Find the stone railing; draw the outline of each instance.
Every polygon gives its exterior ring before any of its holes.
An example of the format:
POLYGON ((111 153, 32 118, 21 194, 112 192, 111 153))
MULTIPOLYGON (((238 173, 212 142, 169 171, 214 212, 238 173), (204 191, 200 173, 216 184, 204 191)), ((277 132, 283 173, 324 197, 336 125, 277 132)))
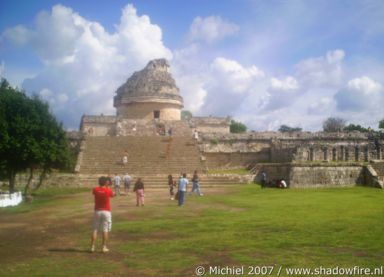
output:
POLYGON ((383 190, 384 186, 383 181, 379 180, 379 177, 377 173, 374 168, 370 165, 369 165, 365 167, 366 177, 366 185, 374 187, 382 188, 383 190))

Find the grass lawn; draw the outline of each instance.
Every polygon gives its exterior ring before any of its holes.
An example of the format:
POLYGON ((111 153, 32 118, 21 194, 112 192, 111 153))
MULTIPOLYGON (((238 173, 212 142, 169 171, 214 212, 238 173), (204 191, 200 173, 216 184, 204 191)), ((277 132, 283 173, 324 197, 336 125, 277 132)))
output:
MULTIPOLYGON (((113 200, 113 228, 110 245, 111 254, 87 253, 90 231, 92 200, 88 193, 58 195, 46 194, 56 198, 54 202, 45 200, 44 205, 37 205, 32 209, 20 207, 0 210, 0 221, 12 224, 6 228, 0 228, 0 262, 0 276, 189 276, 194 276, 195 266, 253 266, 312 267, 381 267, 384 260, 384 212, 383 191, 364 187, 324 189, 293 189, 289 190, 261 189, 255 185, 240 185, 236 187, 222 188, 220 192, 206 190, 204 197, 188 196, 184 207, 177 207, 175 202, 167 198, 166 191, 146 191, 147 203, 145 207, 135 208, 133 196, 119 197, 113 200), (16 225, 26 223, 46 226, 42 234, 39 226, 29 228, 16 225), (26 251, 23 247, 26 243, 34 251, 26 251), (15 233, 19 234, 15 240, 10 240, 15 233), (59 218, 52 216, 58 214, 59 218)), ((284 269, 280 276, 285 276, 284 269)))

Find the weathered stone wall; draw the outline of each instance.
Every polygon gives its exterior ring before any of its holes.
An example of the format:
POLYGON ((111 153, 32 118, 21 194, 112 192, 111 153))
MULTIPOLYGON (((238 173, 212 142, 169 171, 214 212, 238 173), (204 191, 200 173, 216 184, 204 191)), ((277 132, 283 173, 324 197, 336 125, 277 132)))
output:
POLYGON ((230 153, 204 153, 205 163, 208 169, 228 168, 245 167, 254 164, 258 162, 264 162, 268 161, 269 157, 269 151, 264 152, 260 151, 255 153, 236 153, 238 152, 230 153))
MULTIPOLYGON (((203 134, 200 148, 203 153, 254 153, 262 151, 265 153, 269 148, 270 154, 268 162, 276 163, 293 162, 322 161, 363 162, 367 162, 375 157, 383 157, 384 139, 372 139, 369 134, 357 133, 307 133, 287 134, 269 132, 267 133, 224 134, 203 134)), ((256 160, 256 163, 264 161, 266 160, 256 160)))
POLYGON ((364 167, 364 178, 365 176, 364 183, 367 187, 368 186, 380 188, 384 189, 384 175, 378 174, 378 173, 372 165, 368 165, 364 167))
POLYGON ((225 134, 229 134, 230 132, 230 120, 229 118, 219 117, 192 117, 189 121, 189 122, 192 128, 196 129, 199 133, 208 133, 225 134))
POLYGON ((304 163, 298 164, 283 163, 279 164, 264 164, 260 166, 257 180, 259 180, 259 176, 262 171, 266 172, 268 181, 272 181, 280 179, 284 179, 291 188, 301 188, 324 187, 337 187, 354 186, 358 184, 364 184, 365 182, 364 168, 362 164, 357 163, 353 163, 337 165, 314 163, 304 163))
MULTIPOLYGON (((44 181, 42 187, 54 186, 63 187, 80 187, 81 185, 80 180, 77 174, 68 173, 64 173, 54 172, 55 173, 48 174, 48 175, 44 181)), ((28 175, 24 173, 21 173, 16 175, 16 185, 19 189, 23 189, 26 184, 28 179, 28 175)), ((31 190, 37 184, 38 180, 38 175, 36 174, 33 181, 32 180, 31 190)))
POLYGON ((289 181, 290 187, 296 188, 311 187, 319 187, 338 186, 342 187, 347 186, 353 186, 364 183, 363 167, 360 165, 327 166, 315 165, 299 165, 297 166, 292 166, 290 172, 289 181))
POLYGON ((90 136, 111 136, 115 135, 116 129, 116 123, 117 119, 116 116, 107 116, 101 115, 99 116, 83 116, 81 122, 80 131, 84 134, 90 136))
POLYGON ((117 116, 128 119, 144 119, 149 121, 154 119, 154 111, 159 111, 160 120, 181 120, 181 111, 180 106, 175 104, 169 103, 142 102, 134 102, 126 105, 122 105, 117 107, 117 116))

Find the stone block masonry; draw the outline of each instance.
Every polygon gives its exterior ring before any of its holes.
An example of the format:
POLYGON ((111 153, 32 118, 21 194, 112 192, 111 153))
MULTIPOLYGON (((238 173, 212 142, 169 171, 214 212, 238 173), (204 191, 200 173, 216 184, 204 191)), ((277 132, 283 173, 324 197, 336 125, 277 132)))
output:
POLYGON ((360 163, 332 164, 316 163, 276 163, 274 164, 260 164, 258 175, 263 171, 267 172, 268 181, 271 181, 280 179, 284 179, 291 188, 304 188, 327 187, 351 187, 357 185, 363 185, 365 182, 365 176, 364 165, 360 163))

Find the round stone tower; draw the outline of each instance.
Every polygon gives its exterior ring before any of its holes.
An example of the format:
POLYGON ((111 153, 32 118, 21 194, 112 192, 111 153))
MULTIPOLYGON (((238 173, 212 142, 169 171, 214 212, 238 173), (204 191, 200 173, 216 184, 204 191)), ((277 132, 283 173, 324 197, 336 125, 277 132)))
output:
POLYGON ((170 67, 168 61, 164 59, 151 60, 144 69, 133 74, 122 86, 117 89, 114 99, 114 106, 117 110, 117 116, 128 119, 145 119, 150 120, 154 119, 169 120, 181 120, 181 110, 183 107, 183 100, 179 93, 179 89, 169 71, 170 67))

